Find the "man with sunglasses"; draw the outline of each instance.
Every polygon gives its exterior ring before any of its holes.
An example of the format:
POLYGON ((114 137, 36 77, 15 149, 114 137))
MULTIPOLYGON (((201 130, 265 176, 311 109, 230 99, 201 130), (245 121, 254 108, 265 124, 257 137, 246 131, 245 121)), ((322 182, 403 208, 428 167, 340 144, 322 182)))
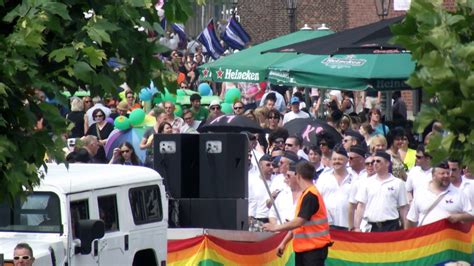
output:
POLYGON ((389 173, 389 168, 391 157, 389 154, 383 151, 377 151, 374 156, 374 167, 376 174, 363 182, 357 191, 356 200, 359 205, 355 217, 355 231, 359 231, 360 226, 362 219, 366 220, 369 226, 366 231, 375 232, 383 232, 401 230, 400 220, 404 228, 408 227, 406 216, 408 211, 408 204, 405 185, 403 181, 389 173))
POLYGON ((244 112, 244 106, 243 102, 239 101, 235 101, 237 102, 234 102, 233 107, 233 114, 236 115, 242 115, 244 112))
POLYGON ((366 158, 367 153, 367 149, 360 145, 355 145, 350 148, 348 155, 349 157, 349 165, 350 167, 349 171, 351 171, 355 179, 351 187, 349 199, 349 218, 348 216, 349 229, 350 231, 354 230, 354 223, 355 213, 357 206, 357 202, 355 199, 359 186, 369 177, 375 174, 373 167, 373 159, 370 155, 366 158))
POLYGON ((297 154, 299 158, 301 158, 308 161, 309 160, 308 156, 302 149, 302 140, 300 137, 294 136, 289 136, 285 141, 285 151, 290 151, 297 154))
POLYGON ((14 249, 14 253, 13 258, 14 266, 32 266, 35 260, 34 256, 33 255, 33 251, 30 245, 26 243, 18 243, 14 249))
POLYGON ((419 187, 423 187, 427 185, 432 179, 431 156, 425 152, 425 147, 421 144, 417 147, 416 154, 416 166, 411 169, 407 174, 406 187, 408 194, 409 203, 411 201, 416 191, 419 187))

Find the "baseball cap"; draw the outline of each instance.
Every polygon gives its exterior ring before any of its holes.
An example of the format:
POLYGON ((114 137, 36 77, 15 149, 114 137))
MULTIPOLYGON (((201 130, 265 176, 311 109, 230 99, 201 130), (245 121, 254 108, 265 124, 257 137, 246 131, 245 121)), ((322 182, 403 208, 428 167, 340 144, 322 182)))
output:
POLYGON ((296 104, 301 102, 300 101, 298 97, 294 96, 291 98, 291 99, 290 103, 292 104, 296 104))

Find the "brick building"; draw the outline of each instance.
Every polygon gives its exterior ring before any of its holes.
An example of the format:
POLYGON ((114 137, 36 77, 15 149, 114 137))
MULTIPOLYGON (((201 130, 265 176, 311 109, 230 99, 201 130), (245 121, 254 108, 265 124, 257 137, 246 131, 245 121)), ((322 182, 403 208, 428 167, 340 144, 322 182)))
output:
MULTIPOLYGON (((298 0, 295 14, 296 18, 296 28, 300 29, 306 24, 312 28, 315 29, 324 24, 334 31, 339 31, 364 25, 379 21, 374 0, 298 0)), ((290 33, 290 22, 286 6, 287 1, 281 0, 240 0, 238 4, 238 11, 241 23, 251 37, 254 44, 260 43, 276 37, 290 33)), ((411 91, 403 91, 402 96, 408 107, 409 111, 416 113, 417 106, 414 101, 418 101, 418 96, 411 91)), ((392 0, 387 18, 403 15, 406 12, 400 11, 394 11, 393 0, 392 0)), ((455 0, 444 0, 445 7, 449 9, 454 9, 455 4, 455 0)))

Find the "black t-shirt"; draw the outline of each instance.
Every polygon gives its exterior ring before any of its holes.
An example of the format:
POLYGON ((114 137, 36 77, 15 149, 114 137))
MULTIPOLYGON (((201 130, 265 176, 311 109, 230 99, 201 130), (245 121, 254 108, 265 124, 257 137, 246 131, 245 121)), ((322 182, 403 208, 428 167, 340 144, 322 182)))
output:
POLYGON ((298 217, 303 218, 306 220, 310 220, 311 216, 313 216, 319 209, 319 202, 318 197, 310 192, 303 197, 303 198, 299 213, 298 212, 298 217))

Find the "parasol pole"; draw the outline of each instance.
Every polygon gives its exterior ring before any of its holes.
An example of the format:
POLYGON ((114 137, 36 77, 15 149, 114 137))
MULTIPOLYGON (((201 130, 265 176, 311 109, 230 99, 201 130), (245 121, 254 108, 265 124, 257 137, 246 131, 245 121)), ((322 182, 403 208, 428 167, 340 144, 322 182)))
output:
MULTIPOLYGON (((281 217, 278 210, 276 206, 273 198, 271 194, 270 187, 269 189, 268 185, 264 179, 265 178, 261 178, 266 190, 268 195, 269 195, 271 203, 275 210, 277 218, 281 225, 282 224, 283 224, 281 217)), ((254 149, 252 149, 252 153, 253 159, 254 157, 257 162, 257 166, 260 174, 260 177, 263 177, 263 173, 259 163, 256 158, 256 155, 254 149)), ((248 134, 244 134, 247 136, 248 143, 250 143, 250 140, 248 134)))

